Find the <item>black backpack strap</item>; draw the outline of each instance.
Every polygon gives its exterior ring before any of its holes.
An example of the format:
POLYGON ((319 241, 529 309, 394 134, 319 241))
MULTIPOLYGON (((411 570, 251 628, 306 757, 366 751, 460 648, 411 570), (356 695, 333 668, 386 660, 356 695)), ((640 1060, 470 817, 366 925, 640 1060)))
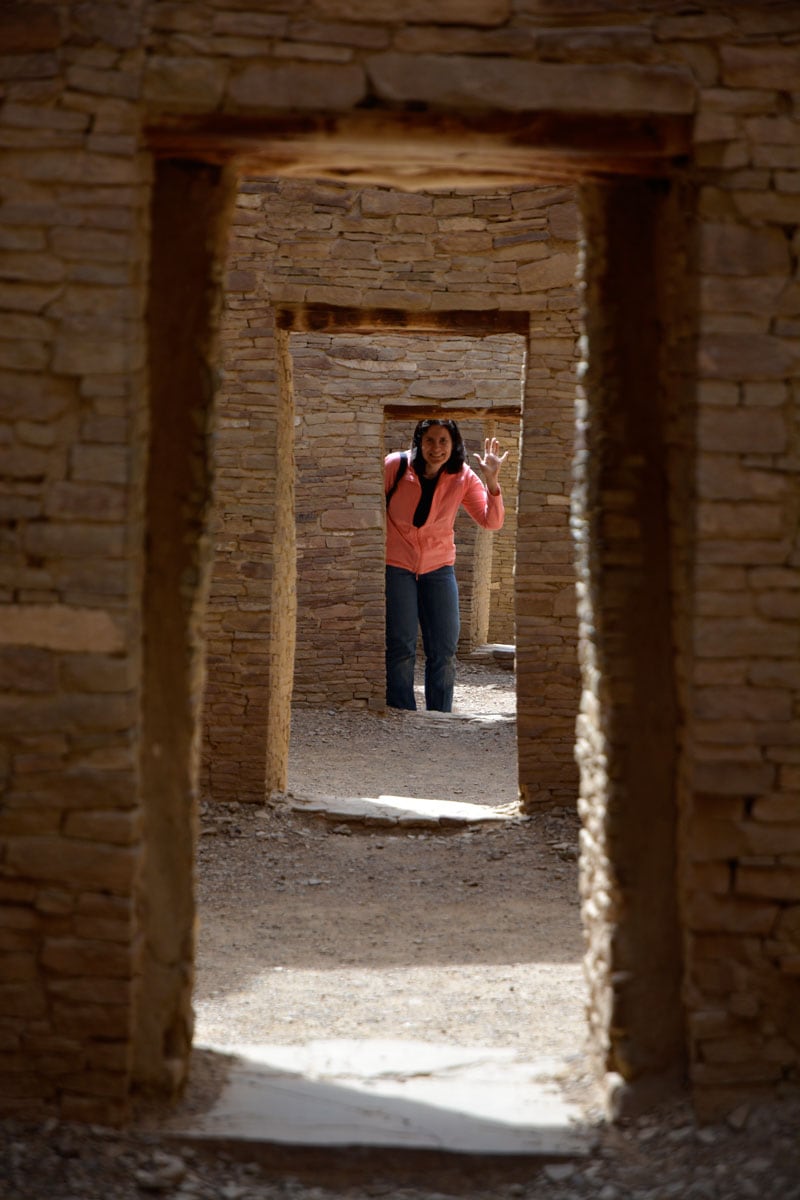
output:
POLYGON ((386 509, 388 510, 390 501, 396 489, 408 466, 408 455, 403 453, 400 458, 398 469, 391 487, 386 494, 386 509))

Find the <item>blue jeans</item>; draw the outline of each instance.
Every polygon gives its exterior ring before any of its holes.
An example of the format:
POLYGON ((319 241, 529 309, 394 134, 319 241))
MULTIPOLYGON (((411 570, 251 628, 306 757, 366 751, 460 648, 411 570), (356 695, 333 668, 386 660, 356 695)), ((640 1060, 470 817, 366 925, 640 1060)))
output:
POLYGON ((458 590, 453 566, 446 566, 419 576, 402 568, 386 566, 386 671, 387 681, 386 702, 389 707, 415 710, 414 679, 418 626, 422 631, 425 660, 425 698, 427 710, 451 712, 455 678, 456 652, 460 628, 458 590))

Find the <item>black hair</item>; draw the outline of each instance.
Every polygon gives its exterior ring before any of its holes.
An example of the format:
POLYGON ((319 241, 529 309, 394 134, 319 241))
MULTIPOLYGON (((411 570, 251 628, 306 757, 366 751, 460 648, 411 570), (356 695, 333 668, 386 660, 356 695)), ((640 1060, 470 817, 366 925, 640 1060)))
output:
POLYGON ((455 421, 450 419, 440 418, 429 418, 418 422, 413 435, 410 458, 412 464, 416 464, 417 458, 421 453, 421 441, 425 432, 432 426, 442 426, 450 433, 452 441, 452 450, 449 458, 441 469, 446 472, 452 474, 458 474, 467 460, 467 454, 462 435, 455 421))

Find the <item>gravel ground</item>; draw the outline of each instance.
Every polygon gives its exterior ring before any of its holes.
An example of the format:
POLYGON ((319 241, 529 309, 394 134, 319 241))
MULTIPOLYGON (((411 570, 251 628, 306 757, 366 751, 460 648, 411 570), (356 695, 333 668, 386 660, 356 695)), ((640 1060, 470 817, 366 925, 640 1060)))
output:
MULTIPOLYGON (((576 854, 577 824, 573 813, 510 818, 497 827, 398 830, 336 823, 293 813, 290 796, 276 810, 204 806, 198 861, 199 942, 196 999, 198 1041, 225 1045, 240 1042, 296 1043, 319 1037, 387 1037, 513 1047, 529 1055, 557 1056, 563 1065, 561 1084, 596 1133, 590 1156, 570 1161, 494 1164, 358 1157, 281 1161, 265 1152, 194 1146, 164 1138, 154 1109, 126 1132, 70 1125, 0 1122, 0 1200, 138 1200, 149 1195, 198 1200, 357 1200, 379 1196, 427 1200, 454 1193, 480 1200, 800 1200, 800 1097, 767 1107, 743 1107, 718 1124, 698 1128, 685 1102, 611 1127, 602 1122, 585 1055, 576 854)), ((453 718, 298 709, 294 714, 289 789, 295 796, 407 794, 513 808, 516 800, 513 675, 489 665, 462 664, 453 718)), ((197 1051, 185 1106, 203 1109, 221 1082, 212 1055, 197 1051)))
POLYGON ((365 1200, 388 1196, 401 1200, 432 1200, 456 1194, 478 1200, 745 1200, 798 1200, 800 1196, 800 1103, 790 1100, 780 1107, 741 1109, 728 1122, 697 1128, 682 1105, 616 1127, 599 1127, 596 1149, 587 1159, 531 1164, 485 1180, 477 1165, 471 1178, 428 1171, 426 1178, 409 1181, 378 1165, 368 1179, 353 1183, 344 1172, 320 1169, 285 1171, 219 1150, 200 1153, 192 1147, 167 1143, 156 1134, 124 1135, 100 1128, 47 1124, 35 1127, 0 1122, 0 1197, 7 1200, 138 1200, 151 1195, 183 1200, 365 1200))

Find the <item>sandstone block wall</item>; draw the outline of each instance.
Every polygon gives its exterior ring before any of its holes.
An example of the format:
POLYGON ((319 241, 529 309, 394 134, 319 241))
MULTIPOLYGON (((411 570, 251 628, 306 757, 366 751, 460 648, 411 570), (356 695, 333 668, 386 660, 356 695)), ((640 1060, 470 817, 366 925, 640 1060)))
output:
POLYGON ((293 656, 294 493, 290 340, 275 305, 388 306, 396 313, 484 310, 531 313, 516 536, 520 778, 556 796, 572 752, 567 708, 554 720, 550 703, 576 688, 572 629, 556 616, 572 579, 563 458, 574 360, 564 346, 583 324, 573 529, 580 569, 582 887, 593 1042, 616 1104, 635 1103, 661 1075, 687 1070, 696 1106, 705 1113, 796 1083, 800 1069, 797 992, 800 806, 798 771, 798 226, 800 31, 796 4, 772 2, 555 6, 543 0, 418 0, 406 11, 372 0, 272 0, 269 13, 189 0, 122 6, 39 0, 0 8, 0 377, 2 754, 0 758, 0 1033, 3 1112, 119 1119, 134 1085, 178 1086, 187 1066, 192 961, 191 842, 206 640, 209 725, 220 733, 203 785, 224 795, 235 772, 253 799, 281 780, 293 656), (238 263, 228 279, 223 381, 215 439, 220 486, 214 527, 206 516, 221 242, 232 164, 248 179, 234 213, 238 263), (557 207, 515 215, 515 194, 563 187, 564 218, 578 193, 586 229, 578 319, 572 290, 573 234, 555 254, 557 207), (410 245, 395 249, 401 232, 448 257, 433 282, 410 245), (678 1019, 664 1028, 641 1016, 655 995, 676 995, 678 1019), (217 544, 211 617, 200 621, 211 540, 217 544), (291 193, 323 175, 332 178, 299 213, 291 193), (159 913, 155 893, 174 877, 180 905, 159 913), (375 223, 382 253, 364 248, 365 222, 375 223), (361 272, 357 284, 343 284, 342 262, 361 272), (203 251, 190 268, 175 246, 203 251), (467 212, 463 186, 487 207, 467 212), (159 317, 161 281, 173 302, 159 317), (537 408, 537 371, 548 390, 537 408))
POLYGON ((72 46, 73 85, 64 78, 64 34, 56 8, 11 6, 0 16, 2 112, 2 207, 0 213, 0 509, 2 556, 0 587, 0 791, 0 1115, 24 1117, 50 1110, 78 1120, 117 1119, 125 1110, 130 1077, 133 994, 140 959, 134 889, 143 854, 143 821, 138 789, 138 728, 142 670, 140 601, 144 566, 142 531, 147 405, 145 305, 150 162, 135 146, 140 117, 136 71, 121 48, 105 50, 101 86, 84 88, 92 48, 72 46))
MULTIPOLYGON (((508 451, 509 457, 503 468, 502 485, 506 507, 506 516, 501 537, 493 537, 487 634, 479 640, 494 644, 514 645, 516 641, 516 627, 515 594, 518 482, 519 473, 521 421, 498 419, 487 423, 484 436, 497 436, 503 452, 508 451)), ((575 609, 574 584, 572 586, 572 613, 575 609)))

